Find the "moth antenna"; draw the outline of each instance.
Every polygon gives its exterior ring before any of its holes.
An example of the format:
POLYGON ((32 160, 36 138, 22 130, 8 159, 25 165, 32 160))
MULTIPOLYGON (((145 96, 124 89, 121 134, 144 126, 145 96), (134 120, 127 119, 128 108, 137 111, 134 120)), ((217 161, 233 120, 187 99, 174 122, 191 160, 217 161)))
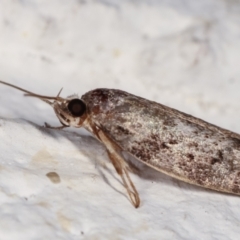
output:
POLYGON ((58 97, 53 97, 47 96, 36 94, 25 89, 19 87, 15 85, 5 82, 0 80, 0 84, 1 83, 3 84, 11 87, 26 93, 25 95, 24 93, 24 96, 28 96, 40 98, 42 100, 50 104, 52 102, 47 101, 46 99, 50 100, 54 100, 63 101, 64 99, 60 97, 59 96, 62 90, 62 88, 60 91, 57 96, 58 97))
POLYGON ((31 94, 35 94, 29 91, 24 89, 12 84, 5 82, 0 80, 0 84, 1 82, 3 84, 11 87, 19 90, 26 93, 31 94))
POLYGON ((28 93, 24 94, 24 96, 31 97, 35 97, 40 99, 50 104, 51 105, 53 104, 49 101, 48 100, 62 101, 66 100, 64 98, 57 96, 58 97, 53 97, 41 95, 36 94, 32 93, 28 93))
MULTIPOLYGON (((61 94, 63 88, 62 87, 57 95, 56 100, 55 98, 54 102, 51 102, 46 99, 42 98, 40 99, 43 101, 51 105, 52 107, 54 105, 55 101, 59 100, 57 99, 62 99, 58 96, 61 94)), ((23 95, 28 96, 28 94, 25 94, 23 95)))
POLYGON ((36 97, 41 99, 45 99, 54 100, 62 101, 65 99, 61 97, 53 97, 42 95, 37 94, 33 93, 27 93, 25 94, 24 95, 24 96, 31 97, 36 97))
POLYGON ((59 101, 63 101, 64 99, 58 96, 61 94, 61 93, 63 89, 64 88, 61 88, 56 97, 52 97, 40 95, 33 93, 27 93, 23 95, 26 96, 35 97, 39 98, 44 101, 50 104, 51 105, 52 103, 51 102, 46 100, 47 99, 51 99, 57 101, 57 100, 59 101))
POLYGON ((57 99, 59 97, 63 89, 63 87, 62 87, 59 92, 57 96, 57 99))

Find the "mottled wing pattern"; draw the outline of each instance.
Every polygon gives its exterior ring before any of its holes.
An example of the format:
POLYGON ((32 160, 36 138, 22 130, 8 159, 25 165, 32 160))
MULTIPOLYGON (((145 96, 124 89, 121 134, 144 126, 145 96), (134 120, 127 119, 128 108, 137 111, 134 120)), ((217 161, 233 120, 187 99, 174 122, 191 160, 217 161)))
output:
MULTIPOLYGON (((118 90, 98 89, 88 93, 93 94, 98 101, 93 103, 89 102, 88 103, 94 113, 92 117, 94 123, 103 129, 106 134, 124 150, 128 152, 139 160, 156 169, 169 175, 187 182, 220 191, 231 192, 240 194, 240 135, 229 131, 208 123, 202 120, 165 106, 118 90)), ((85 100, 88 101, 88 96, 85 96, 85 100)))

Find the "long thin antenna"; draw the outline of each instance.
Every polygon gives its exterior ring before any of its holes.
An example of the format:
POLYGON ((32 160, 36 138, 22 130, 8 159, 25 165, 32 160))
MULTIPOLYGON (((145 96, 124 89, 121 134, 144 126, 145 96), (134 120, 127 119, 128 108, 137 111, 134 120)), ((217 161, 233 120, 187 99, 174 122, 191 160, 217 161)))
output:
POLYGON ((23 94, 26 96, 37 97, 43 99, 47 99, 51 100, 49 99, 56 100, 64 100, 63 98, 59 97, 59 95, 62 89, 60 91, 58 95, 56 96, 58 97, 52 97, 36 94, 34 93, 19 87, 14 85, 0 80, 0 84, 1 83, 3 84, 19 90, 26 93, 27 94, 23 94))

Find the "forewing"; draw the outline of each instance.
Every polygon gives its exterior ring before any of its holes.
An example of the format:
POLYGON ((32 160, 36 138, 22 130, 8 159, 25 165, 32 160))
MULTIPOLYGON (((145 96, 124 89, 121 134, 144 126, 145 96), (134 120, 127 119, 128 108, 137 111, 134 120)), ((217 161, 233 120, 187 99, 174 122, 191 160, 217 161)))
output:
POLYGON ((223 191, 240 193, 239 169, 240 165, 240 139, 239 135, 213 125, 199 119, 159 104, 128 94, 123 97, 109 112, 97 115, 94 120, 108 136, 124 150, 131 154, 137 159, 158 170, 179 179, 195 184, 214 189, 223 191))

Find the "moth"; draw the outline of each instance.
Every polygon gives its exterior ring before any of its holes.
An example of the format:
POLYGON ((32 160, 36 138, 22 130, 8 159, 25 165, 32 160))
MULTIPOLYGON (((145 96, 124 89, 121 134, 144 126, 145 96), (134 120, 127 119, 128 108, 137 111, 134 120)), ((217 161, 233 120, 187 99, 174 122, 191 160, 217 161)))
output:
POLYGON ((126 152, 139 161, 158 171, 185 182, 218 191, 240 195, 240 135, 169 107, 163 105, 131 94, 120 90, 112 89, 97 89, 87 92, 80 98, 75 95, 65 98, 60 97, 61 89, 56 97, 45 96, 36 94, 6 82, 0 81, 1 83, 17 89, 24 92, 26 96, 37 97, 52 106, 61 124, 58 128, 47 125, 47 127, 58 129, 62 129, 70 126, 78 128, 83 127, 91 133, 101 142, 105 145, 109 157, 117 172, 120 176, 128 194, 130 200, 136 208, 140 206, 140 200, 139 195, 129 175, 130 168, 124 157, 123 153, 126 152))

